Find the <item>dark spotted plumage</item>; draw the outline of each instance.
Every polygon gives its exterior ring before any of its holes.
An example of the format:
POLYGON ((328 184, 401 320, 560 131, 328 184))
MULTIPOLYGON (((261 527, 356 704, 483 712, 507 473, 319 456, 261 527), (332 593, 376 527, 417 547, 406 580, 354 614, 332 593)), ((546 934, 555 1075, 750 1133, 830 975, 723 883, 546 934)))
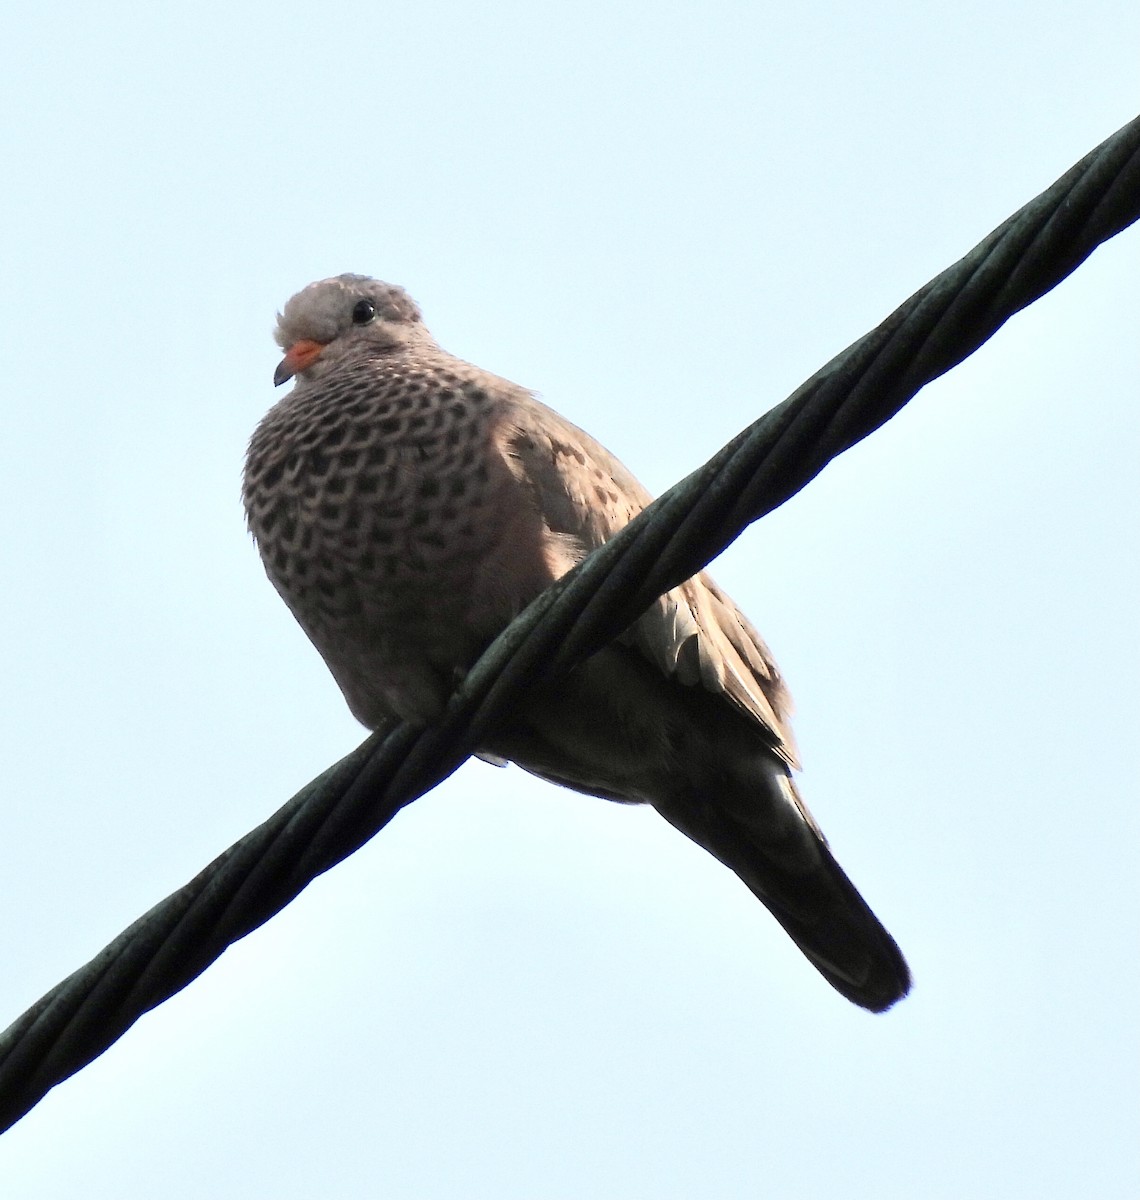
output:
MULTIPOLYGON (((276 378, 298 377, 294 389, 269 412, 251 439, 243 488, 247 515, 268 575, 326 661, 358 720, 373 728, 394 717, 423 723, 438 715, 457 682, 493 637, 537 594, 638 513, 651 499, 634 477, 598 443, 519 387, 450 356, 430 336, 413 301, 398 287, 347 274, 312 285, 290 300, 279 320, 276 338, 286 354, 276 378)), ((534 692, 516 721, 483 749, 556 783, 614 800, 647 803, 734 870, 775 916, 830 983, 855 1003, 880 1011, 907 993, 910 976, 898 948, 838 866, 790 777, 797 760, 789 725, 790 697, 766 646, 728 597, 703 572, 660 599, 624 636, 557 685, 534 692)))

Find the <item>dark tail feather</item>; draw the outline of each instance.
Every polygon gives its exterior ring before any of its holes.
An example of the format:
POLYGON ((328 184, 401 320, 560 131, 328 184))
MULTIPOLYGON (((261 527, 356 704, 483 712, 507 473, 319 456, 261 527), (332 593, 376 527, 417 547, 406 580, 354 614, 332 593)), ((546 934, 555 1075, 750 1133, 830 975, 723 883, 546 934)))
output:
POLYGON ((732 869, 763 903, 825 979, 849 1001, 874 1012, 883 1012, 907 994, 911 985, 910 971, 897 945, 843 871, 815 827, 782 766, 774 763, 771 781, 780 795, 766 795, 758 806, 754 794, 749 804, 736 811, 720 802, 675 796, 655 806, 669 822, 732 869))
POLYGON ((484 750, 557 784, 618 801, 650 803, 677 828, 733 870, 770 911, 832 986, 849 1000, 872 1011, 884 1011, 908 992, 911 976, 898 947, 837 864, 773 744, 779 740, 716 694, 670 682, 636 652, 615 644, 600 652, 566 679, 530 695, 515 724, 499 731, 484 750))

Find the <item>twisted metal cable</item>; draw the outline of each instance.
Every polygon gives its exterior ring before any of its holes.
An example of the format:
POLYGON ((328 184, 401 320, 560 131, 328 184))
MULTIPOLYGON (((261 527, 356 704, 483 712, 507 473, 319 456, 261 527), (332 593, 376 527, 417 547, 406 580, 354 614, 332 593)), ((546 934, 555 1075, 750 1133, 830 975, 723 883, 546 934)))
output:
POLYGON ((51 990, 0 1036, 0 1131, 11 1126, 54 1086, 102 1053, 142 1015, 188 985, 233 943, 269 919, 319 875, 361 847, 403 807, 451 774, 512 712, 535 682, 565 673, 622 632, 661 594, 699 571, 746 527, 803 488, 832 459, 884 424, 924 386, 970 355, 1014 314, 1056 286, 1101 244, 1140 218, 1140 121, 1139 117, 1106 141, 935 279, 669 492, 530 605, 481 657, 437 724, 423 729, 393 722, 305 787, 274 815, 128 928, 95 958, 51 990))

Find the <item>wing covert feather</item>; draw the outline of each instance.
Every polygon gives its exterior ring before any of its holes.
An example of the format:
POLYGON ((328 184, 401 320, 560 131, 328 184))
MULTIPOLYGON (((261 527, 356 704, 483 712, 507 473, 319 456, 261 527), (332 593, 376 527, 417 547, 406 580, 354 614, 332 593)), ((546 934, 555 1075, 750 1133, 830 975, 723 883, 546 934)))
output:
MULTIPOLYGON (((799 766, 789 722, 791 699, 768 647, 732 601, 704 571, 658 599, 623 637, 666 675, 688 686, 699 686, 732 702, 761 726, 772 746, 790 765, 799 766)), ((612 536, 652 501, 652 496, 618 459, 582 430, 530 397, 508 406, 499 437, 502 451, 516 477, 527 487, 558 550, 563 572, 612 536)))

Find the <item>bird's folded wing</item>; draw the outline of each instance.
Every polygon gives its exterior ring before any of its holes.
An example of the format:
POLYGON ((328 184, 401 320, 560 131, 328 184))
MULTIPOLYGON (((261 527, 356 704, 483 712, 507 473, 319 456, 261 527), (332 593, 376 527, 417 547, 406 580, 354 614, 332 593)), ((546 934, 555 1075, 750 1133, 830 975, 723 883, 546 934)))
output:
MULTIPOLYGON (((773 749, 793 767, 799 764, 789 724, 791 700, 783 680, 764 642, 729 597, 703 572, 659 598, 623 637, 667 675, 689 686, 700 686, 729 700, 762 728, 773 749)), ((586 433, 528 396, 510 409, 500 443, 513 471, 531 492, 551 537, 559 542, 565 561, 563 571, 607 540, 651 502, 651 495, 622 463, 586 433)))

